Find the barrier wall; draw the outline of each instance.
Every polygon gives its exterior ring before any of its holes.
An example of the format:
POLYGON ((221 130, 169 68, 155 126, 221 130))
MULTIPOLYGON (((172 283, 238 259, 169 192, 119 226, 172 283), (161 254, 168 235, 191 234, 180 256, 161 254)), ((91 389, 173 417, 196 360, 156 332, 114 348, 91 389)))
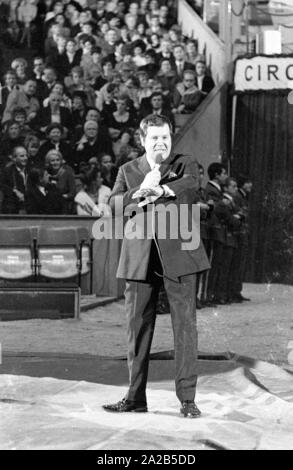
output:
POLYGON ((185 0, 180 0, 178 3, 178 22, 182 28, 183 34, 187 36, 190 36, 197 40, 198 44, 198 52, 205 55, 207 64, 211 72, 213 78, 216 84, 226 80, 226 68, 225 45, 220 39, 202 20, 185 0))
POLYGON ((226 117, 227 101, 227 83, 223 83, 214 88, 191 116, 175 137, 174 142, 174 151, 177 153, 191 154, 204 166, 206 175, 206 170, 211 162, 224 160, 227 153, 228 140, 227 137, 227 121, 226 117))
MULTIPOLYGON (((89 275, 83 278, 82 283, 82 294, 95 294, 101 296, 113 296, 118 297, 122 295, 124 290, 124 281, 116 279, 116 272, 118 264, 122 239, 115 239, 115 233, 114 231, 112 239, 103 239, 97 240, 93 239, 93 256, 92 283, 89 275)), ((40 216, 23 215, 19 216, 15 215, 1 215, 0 220, 1 228, 10 227, 54 227, 58 228, 65 227, 87 227, 89 236, 92 240, 92 229, 93 225, 97 219, 91 217, 81 216, 48 216, 40 218, 40 216)))

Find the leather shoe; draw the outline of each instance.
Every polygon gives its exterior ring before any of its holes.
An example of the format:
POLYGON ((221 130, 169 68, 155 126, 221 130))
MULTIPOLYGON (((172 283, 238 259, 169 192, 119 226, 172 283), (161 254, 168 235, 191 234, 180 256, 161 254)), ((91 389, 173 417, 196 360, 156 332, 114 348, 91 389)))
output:
POLYGON ((201 412, 193 401, 183 401, 182 404, 182 408, 181 406, 180 413, 185 417, 194 418, 198 418, 201 414, 201 412))
POLYGON ((247 298, 243 296, 242 295, 241 293, 238 297, 241 301, 249 301, 252 299, 248 298, 247 298))
POLYGON ((133 402, 127 400, 127 399, 123 398, 122 400, 116 403, 107 405, 103 405, 103 409, 108 412, 119 412, 117 413, 124 412, 146 412, 148 411, 147 406, 145 403, 133 402))

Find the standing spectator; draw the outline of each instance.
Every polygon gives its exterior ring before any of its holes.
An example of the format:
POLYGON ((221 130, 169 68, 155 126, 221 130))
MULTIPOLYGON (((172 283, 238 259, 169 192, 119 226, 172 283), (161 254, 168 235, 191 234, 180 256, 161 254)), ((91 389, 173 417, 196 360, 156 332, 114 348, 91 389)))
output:
POLYGON ((22 0, 19 5, 17 12, 18 16, 18 20, 22 25, 22 36, 20 42, 23 44, 26 39, 27 42, 27 47, 30 48, 32 40, 32 23, 35 19, 37 15, 37 8, 35 4, 30 0, 22 0))

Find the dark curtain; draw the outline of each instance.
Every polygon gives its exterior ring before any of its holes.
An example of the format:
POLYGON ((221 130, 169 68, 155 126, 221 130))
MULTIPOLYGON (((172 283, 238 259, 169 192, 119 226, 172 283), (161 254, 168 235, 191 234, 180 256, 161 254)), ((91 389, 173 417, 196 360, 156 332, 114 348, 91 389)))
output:
POLYGON ((293 284, 293 105, 288 104, 288 91, 273 91, 271 92, 257 92, 237 95, 237 100, 233 154, 231 164, 232 174, 244 173, 252 176, 253 190, 250 200, 251 205, 250 220, 251 230, 249 256, 247 270, 247 280, 254 282, 283 282, 293 284))

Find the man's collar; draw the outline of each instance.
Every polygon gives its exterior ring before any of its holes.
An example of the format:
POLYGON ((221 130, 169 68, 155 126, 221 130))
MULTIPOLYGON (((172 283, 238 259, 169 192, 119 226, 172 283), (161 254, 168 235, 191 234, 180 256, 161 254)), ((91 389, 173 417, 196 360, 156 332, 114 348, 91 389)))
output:
POLYGON ((225 192, 223 195, 224 195, 224 197, 232 202, 233 202, 233 197, 229 194, 225 192))
POLYGON ((222 191, 221 186, 216 182, 212 180, 209 180, 209 183, 216 187, 221 193, 222 191))

